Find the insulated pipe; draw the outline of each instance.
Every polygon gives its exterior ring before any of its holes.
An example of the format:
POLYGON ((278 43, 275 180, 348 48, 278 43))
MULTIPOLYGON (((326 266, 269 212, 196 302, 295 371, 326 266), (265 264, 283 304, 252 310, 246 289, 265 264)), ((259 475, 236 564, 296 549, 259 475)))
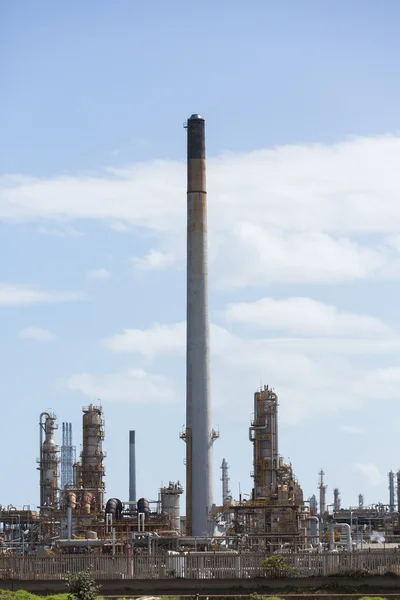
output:
POLYGON ((330 535, 330 548, 329 546, 330 551, 333 551, 335 547, 334 532, 334 527, 333 523, 330 523, 329 527, 330 535))
POLYGON ((346 548, 350 553, 352 550, 352 542, 351 529, 350 525, 346 523, 336 524, 331 523, 330 526, 330 550, 334 550, 335 546, 334 535, 334 528, 337 527, 345 527, 346 531, 346 542, 347 548, 346 548))
POLYGON ((311 537, 317 537, 319 543, 320 541, 320 522, 318 517, 316 516, 308 516, 307 515, 306 520, 316 522, 317 526, 317 535, 311 537))
POLYGON ((251 432, 253 431, 257 431, 264 430, 268 428, 268 420, 266 416, 265 421, 265 425, 261 426, 250 426, 249 429, 249 441, 253 442, 255 441, 253 437, 252 439, 251 432))
POLYGON ((346 523, 339 524, 346 529, 346 530, 347 550, 351 552, 352 550, 352 540, 351 529, 350 525, 346 523))

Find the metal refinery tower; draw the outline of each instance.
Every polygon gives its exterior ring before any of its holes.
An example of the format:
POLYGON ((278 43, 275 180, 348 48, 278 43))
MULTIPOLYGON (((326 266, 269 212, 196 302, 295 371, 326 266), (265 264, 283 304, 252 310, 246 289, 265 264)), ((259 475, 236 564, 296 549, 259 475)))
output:
POLYGON ((210 388, 209 353, 208 265, 207 229, 206 157, 205 146, 205 121, 199 114, 193 114, 187 121, 187 303, 187 355, 186 362, 187 376, 186 413, 186 429, 182 436, 186 443, 186 534, 193 536, 206 536, 212 533, 213 487, 213 442, 217 436, 212 427, 210 388))

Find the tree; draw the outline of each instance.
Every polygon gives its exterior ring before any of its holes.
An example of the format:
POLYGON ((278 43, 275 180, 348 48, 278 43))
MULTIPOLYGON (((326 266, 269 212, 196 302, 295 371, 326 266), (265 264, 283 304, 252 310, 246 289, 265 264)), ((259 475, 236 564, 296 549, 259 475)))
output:
POLYGON ((81 572, 76 575, 68 574, 66 584, 68 592, 68 600, 97 600, 99 589, 100 589, 91 573, 90 568, 87 571, 81 572))

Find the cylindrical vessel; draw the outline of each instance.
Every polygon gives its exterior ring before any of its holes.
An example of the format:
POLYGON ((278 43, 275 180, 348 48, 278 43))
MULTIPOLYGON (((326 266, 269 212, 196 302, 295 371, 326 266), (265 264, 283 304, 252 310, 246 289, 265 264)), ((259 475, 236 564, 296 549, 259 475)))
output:
POLYGON ((213 503, 213 454, 212 447, 213 439, 211 413, 209 356, 208 264, 207 233, 206 157, 205 150, 205 120, 195 113, 188 119, 187 126, 187 170, 187 352, 187 400, 186 411, 187 475, 186 491, 187 495, 187 532, 194 536, 205 536, 209 534, 211 523, 210 514, 213 503))
POLYGON ((149 517, 150 511, 149 504, 148 500, 144 498, 140 498, 137 503, 137 509, 138 513, 144 513, 145 515, 145 519, 146 521, 149 517))
POLYGON ((170 523, 171 529, 180 532, 180 496, 183 492, 183 488, 180 486, 179 482, 175 483, 170 482, 168 487, 161 488, 161 512, 166 515, 170 523))
POLYGON ((85 538, 91 540, 99 538, 96 531, 86 531, 85 534, 85 538))
POLYGON ((84 491, 82 495, 82 511, 86 514, 90 514, 91 510, 92 500, 93 502, 93 497, 92 493, 84 491))
POLYGON ((71 507, 69 508, 74 509, 76 508, 76 494, 73 492, 71 491, 67 493, 67 507, 71 507))
POLYGON ((117 521, 121 520, 121 517, 123 508, 122 503, 119 499, 115 498, 112 498, 107 501, 105 512, 106 515, 109 514, 112 516, 112 521, 117 521))

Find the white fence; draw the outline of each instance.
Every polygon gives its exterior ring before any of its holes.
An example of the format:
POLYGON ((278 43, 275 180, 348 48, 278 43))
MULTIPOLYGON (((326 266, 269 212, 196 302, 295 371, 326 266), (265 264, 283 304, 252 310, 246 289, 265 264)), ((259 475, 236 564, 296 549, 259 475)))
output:
POLYGON ((400 575, 400 551, 388 551, 350 552, 314 554, 283 554, 284 563, 293 569, 266 575, 263 565, 267 555, 256 553, 228 553, 218 552, 212 553, 149 555, 137 555, 132 557, 92 556, 74 556, 62 555, 51 557, 0 557, 0 578, 5 579, 36 580, 48 580, 65 579, 68 573, 74 574, 90 569, 95 579, 164 579, 176 577, 190 579, 237 579, 274 576, 289 577, 301 577, 354 574, 361 570, 372 575, 390 573, 400 575))

